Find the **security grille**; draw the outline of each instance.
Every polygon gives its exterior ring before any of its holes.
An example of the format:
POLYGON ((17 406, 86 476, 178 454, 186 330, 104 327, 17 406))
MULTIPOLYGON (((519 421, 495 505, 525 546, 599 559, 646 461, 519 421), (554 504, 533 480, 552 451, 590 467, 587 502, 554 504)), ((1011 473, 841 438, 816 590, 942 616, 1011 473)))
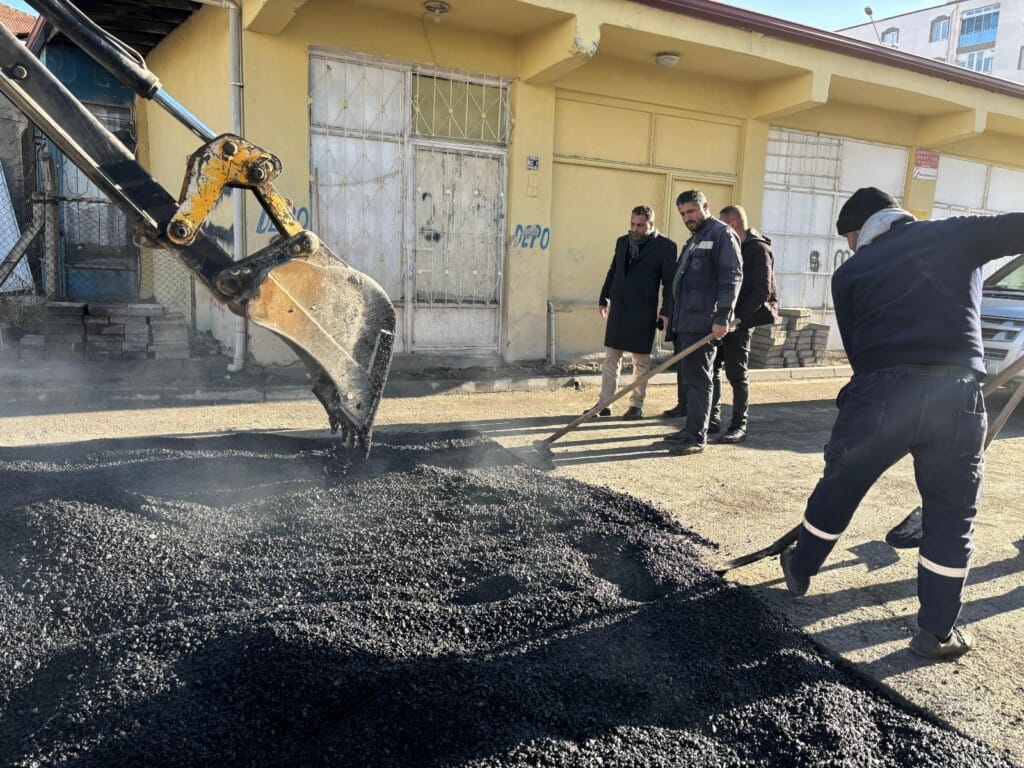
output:
MULTIPOLYGON (((62 196, 61 206, 64 295, 73 299, 132 299, 138 295, 138 249, 133 245, 129 223, 125 215, 109 201, 105 194, 88 179, 82 171, 64 157, 57 164, 58 193, 62 196)), ((123 135, 132 131, 132 113, 128 108, 91 104, 89 109, 109 131, 123 135)))
POLYGON ((837 236, 834 226, 840 209, 849 195, 859 187, 872 186, 895 191, 902 190, 907 166, 906 148, 857 141, 842 137, 771 127, 766 161, 762 230, 772 239, 776 274, 782 305, 789 307, 805 307, 826 312, 831 308, 830 279, 832 274, 851 254, 844 239, 837 236))
POLYGON ((507 86, 502 80, 400 64, 366 56, 317 51, 311 54, 311 156, 313 217, 317 232, 337 254, 378 281, 396 304, 400 319, 398 350, 492 352, 498 350, 505 205, 505 183, 509 117, 507 86))
MULTIPOLYGON (((172 254, 161 249, 151 250, 143 258, 134 240, 134 225, 118 207, 73 164, 54 149, 61 224, 61 266, 56 294, 59 298, 80 301, 157 302, 169 313, 183 315, 190 328, 194 322, 194 285, 192 273, 172 254)), ((134 146, 134 120, 130 108, 98 104, 86 104, 89 109, 105 127, 130 146, 134 146)))

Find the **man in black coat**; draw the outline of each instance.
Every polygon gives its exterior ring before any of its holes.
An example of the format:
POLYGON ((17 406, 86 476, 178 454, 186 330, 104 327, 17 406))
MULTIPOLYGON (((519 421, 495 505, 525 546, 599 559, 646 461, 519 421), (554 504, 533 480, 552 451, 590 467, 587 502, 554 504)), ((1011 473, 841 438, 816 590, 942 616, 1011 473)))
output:
MULTIPOLYGON (((628 351, 632 355, 634 381, 648 373, 650 366, 650 356, 659 315, 666 317, 665 309, 675 268, 676 244, 656 230, 654 212, 649 206, 641 205, 632 208, 629 233, 617 239, 613 258, 600 294, 599 309, 602 318, 607 318, 605 338, 606 355, 602 368, 602 385, 599 403, 612 397, 617 389, 623 353, 628 351), (659 289, 661 293, 662 309, 658 309, 659 289)), ((622 418, 629 420, 642 418, 646 383, 632 390, 630 404, 622 418)), ((611 416, 610 407, 600 411, 600 416, 611 416)))
POLYGON ((741 205, 730 205, 720 210, 720 219, 736 233, 741 243, 743 281, 740 288, 734 313, 739 326, 724 337, 716 352, 714 367, 712 406, 708 432, 718 432, 721 422, 721 376, 723 367, 733 393, 732 412, 729 427, 718 442, 730 444, 742 442, 746 438, 747 430, 749 395, 748 368, 750 349, 754 326, 774 323, 778 315, 778 300, 770 240, 755 229, 749 228, 746 210, 741 205))

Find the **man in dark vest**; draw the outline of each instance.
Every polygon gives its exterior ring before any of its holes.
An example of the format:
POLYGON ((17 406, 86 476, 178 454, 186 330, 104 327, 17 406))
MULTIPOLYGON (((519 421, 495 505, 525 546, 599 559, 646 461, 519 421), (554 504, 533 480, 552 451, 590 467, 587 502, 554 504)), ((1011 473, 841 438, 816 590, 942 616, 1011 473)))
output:
MULTIPOLYGON (((656 231, 654 211, 648 206, 640 205, 632 208, 629 233, 617 239, 613 258, 599 296, 599 312, 607 321, 604 343, 606 350, 602 371, 602 385, 599 403, 608 400, 616 392, 624 351, 632 354, 634 381, 648 373, 650 366, 650 356, 659 315, 666 316, 665 308, 675 268, 676 243, 656 231), (662 308, 659 313, 659 293, 661 293, 662 308)), ((632 391, 630 405, 621 418, 629 420, 642 418, 647 384, 642 384, 632 391)), ((599 415, 611 416, 611 408, 604 408, 599 415)))
POLYGON ((720 219, 736 233, 741 243, 743 279, 734 312, 738 327, 724 337, 716 352, 714 365, 712 405, 708 433, 719 432, 721 421, 721 381, 723 368, 733 394, 732 409, 729 427, 719 440, 720 443, 735 444, 745 440, 747 431, 749 396, 748 365, 753 331, 756 326, 774 323, 778 315, 778 300, 770 240, 755 229, 749 228, 746 210, 741 205, 730 205, 720 210, 720 219))

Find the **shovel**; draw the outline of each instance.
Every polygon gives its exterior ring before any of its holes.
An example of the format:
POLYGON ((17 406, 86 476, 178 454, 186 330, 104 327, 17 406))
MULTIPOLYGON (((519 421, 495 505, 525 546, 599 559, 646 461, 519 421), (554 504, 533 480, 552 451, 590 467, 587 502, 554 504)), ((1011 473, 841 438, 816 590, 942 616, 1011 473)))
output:
MULTIPOLYGON (((802 525, 797 525, 771 544, 759 550, 728 560, 715 568, 715 572, 720 575, 732 570, 779 554, 797 541, 802 525)), ((918 506, 897 526, 887 534, 885 541, 896 548, 910 548, 918 546, 923 532, 921 528, 922 509, 918 506), (896 544, 889 540, 899 535, 898 541, 905 541, 909 543, 896 544)), ((985 449, 1004 425, 1024 397, 1024 382, 1018 387, 992 424, 985 441, 985 449)), ((982 394, 986 397, 1010 380, 1024 369, 1024 357, 1021 357, 998 374, 987 378, 982 388, 982 394)))
MULTIPOLYGON (((919 546, 923 536, 922 508, 918 506, 897 525, 888 531, 885 537, 886 543, 896 549, 911 549, 919 546)), ((989 427, 984 445, 985 450, 1008 420, 1024 397, 1024 382, 1017 385, 1009 400, 989 427)), ((1009 381, 1024 369, 1024 355, 992 377, 987 377, 982 387, 982 395, 987 397, 1009 381)))
POLYGON ((710 342, 715 338, 713 333, 710 333, 674 355, 646 374, 619 390, 607 400, 599 403, 582 415, 544 439, 533 443, 535 453, 529 457, 523 456, 528 462, 544 469, 555 469, 550 447, 554 442, 591 419, 602 410, 665 370, 710 342))

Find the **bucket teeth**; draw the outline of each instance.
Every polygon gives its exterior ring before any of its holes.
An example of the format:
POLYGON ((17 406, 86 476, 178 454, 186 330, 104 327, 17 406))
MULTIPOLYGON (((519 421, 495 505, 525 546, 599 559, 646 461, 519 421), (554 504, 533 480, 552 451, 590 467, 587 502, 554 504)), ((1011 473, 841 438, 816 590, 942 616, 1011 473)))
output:
POLYGON ((245 312, 252 322, 272 332, 289 343, 309 372, 313 391, 327 412, 332 431, 345 443, 369 450, 371 432, 389 370, 394 345, 395 311, 385 292, 374 280, 345 263, 319 241, 304 232, 277 244, 263 258, 262 267, 258 262, 259 276, 248 293, 245 312), (290 247, 300 240, 304 246, 300 251, 290 247))

